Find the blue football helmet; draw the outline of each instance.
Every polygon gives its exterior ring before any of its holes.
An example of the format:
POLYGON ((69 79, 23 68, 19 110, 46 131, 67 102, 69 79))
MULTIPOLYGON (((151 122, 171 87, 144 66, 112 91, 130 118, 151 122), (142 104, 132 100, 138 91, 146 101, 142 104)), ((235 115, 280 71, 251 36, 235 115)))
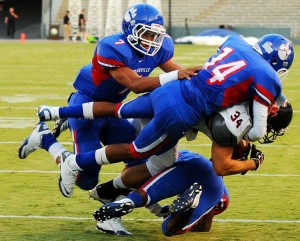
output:
POLYGON ((282 79, 288 74, 288 70, 291 66, 293 62, 294 56, 294 49, 292 43, 288 39, 283 36, 276 34, 267 34, 259 39, 257 43, 253 45, 253 48, 268 61, 273 68, 278 74, 282 79))
POLYGON ((164 37, 166 33, 164 26, 164 22, 163 18, 160 13, 156 8, 151 5, 147 4, 136 4, 129 8, 125 14, 122 23, 122 31, 126 38, 128 42, 133 48, 142 53, 146 55, 153 56, 157 53, 162 45, 164 37))

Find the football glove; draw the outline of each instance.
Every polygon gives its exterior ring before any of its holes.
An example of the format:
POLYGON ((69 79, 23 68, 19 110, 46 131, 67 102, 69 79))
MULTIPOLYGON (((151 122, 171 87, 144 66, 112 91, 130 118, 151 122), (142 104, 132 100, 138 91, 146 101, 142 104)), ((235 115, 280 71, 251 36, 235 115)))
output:
MULTIPOLYGON (((251 148, 251 150, 250 159, 254 160, 256 165, 256 168, 252 171, 256 171, 260 166, 264 160, 264 153, 259 150, 256 149, 256 145, 254 144, 252 144, 252 147, 249 143, 248 148, 248 152, 247 156, 245 151, 245 158, 240 159, 242 160, 246 160, 249 158, 247 158, 250 151, 251 148)), ((242 173, 240 174, 243 175, 244 175, 248 172, 246 171, 242 173)))
POLYGON ((251 152, 250 157, 252 159, 255 161, 256 167, 254 170, 256 171, 260 166, 263 163, 264 159, 264 153, 257 149, 256 150, 256 145, 254 144, 252 144, 251 152))
POLYGON ((244 142, 246 143, 242 142, 244 143, 240 143, 237 145, 233 146, 233 153, 231 158, 237 160, 244 160, 248 159, 248 156, 250 152, 251 148, 251 144, 248 142, 249 143, 244 142))

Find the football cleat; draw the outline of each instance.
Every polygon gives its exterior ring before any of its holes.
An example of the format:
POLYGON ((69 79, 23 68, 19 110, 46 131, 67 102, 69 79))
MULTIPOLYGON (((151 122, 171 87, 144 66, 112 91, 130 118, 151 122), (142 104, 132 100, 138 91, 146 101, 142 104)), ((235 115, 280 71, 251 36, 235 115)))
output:
POLYGON ((71 197, 72 195, 76 180, 78 172, 77 170, 72 170, 69 165, 70 161, 72 161, 75 157, 75 155, 68 151, 65 151, 60 154, 60 172, 59 181, 58 179, 59 188, 63 196, 67 197, 71 197))
POLYGON ((158 203, 154 203, 154 204, 147 205, 146 208, 153 214, 158 217, 161 217, 166 218, 170 213, 170 206, 168 205, 162 206, 158 203))
POLYGON ((156 214, 157 217, 161 217, 166 218, 170 213, 170 206, 168 205, 164 205, 166 206, 163 206, 160 212, 156 214))
POLYGON ((30 135, 23 140, 18 150, 18 155, 20 159, 25 159, 28 155, 41 147, 42 136, 51 132, 45 122, 38 122, 30 135))
POLYGON ((93 200, 99 201, 104 204, 111 202, 112 202, 116 199, 115 198, 111 199, 107 199, 101 198, 99 194, 101 191, 101 184, 98 184, 97 186, 90 190, 89 191, 89 197, 95 199, 93 200))
POLYGON ((68 119, 66 118, 61 118, 63 119, 59 119, 55 121, 54 126, 52 132, 55 138, 58 138, 62 132, 68 129, 68 119))
POLYGON ((38 109, 38 113, 37 114, 40 119, 40 121, 45 121, 56 120, 60 118, 59 115, 59 107, 57 107, 41 105, 38 109))
POLYGON ((195 183, 181 195, 175 200, 173 202, 171 205, 170 210, 171 214, 182 213, 195 208, 198 206, 200 198, 202 191, 202 186, 197 183, 195 183))
POLYGON ((134 207, 134 205, 132 202, 128 201, 124 202, 111 202, 104 205, 98 209, 94 211, 94 214, 93 214, 96 221, 105 221, 116 217, 120 217, 129 213, 133 211, 134 207))
POLYGON ((104 233, 110 234, 113 235, 124 235, 131 236, 132 234, 122 225, 121 218, 114 218, 104 221, 98 221, 96 225, 96 229, 104 233))

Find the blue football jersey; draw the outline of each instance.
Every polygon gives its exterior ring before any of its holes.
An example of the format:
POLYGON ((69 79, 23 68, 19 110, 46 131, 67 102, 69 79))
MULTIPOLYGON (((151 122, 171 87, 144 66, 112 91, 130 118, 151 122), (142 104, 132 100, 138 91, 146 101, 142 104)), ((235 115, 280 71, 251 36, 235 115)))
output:
POLYGON ((231 106, 235 104, 250 100, 256 100, 264 105, 269 106, 281 93, 282 86, 279 77, 271 65, 246 42, 240 36, 231 36, 219 47, 217 54, 213 55, 205 64, 197 76, 193 77, 191 81, 182 81, 183 94, 188 103, 201 112, 199 108, 203 111, 203 105, 207 115, 219 108, 231 106))
POLYGON ((126 98, 130 90, 120 84, 110 75, 108 70, 109 68, 128 67, 133 70, 139 75, 143 77, 149 76, 153 69, 166 62, 172 58, 174 54, 174 43, 170 36, 167 35, 164 39, 162 46, 156 55, 152 56, 142 55, 130 46, 123 34, 119 33, 111 36, 105 37, 99 41, 95 49, 91 64, 84 67, 86 74, 79 74, 74 83, 74 86, 77 91, 81 92, 97 101, 102 100, 113 102, 121 102, 126 98))

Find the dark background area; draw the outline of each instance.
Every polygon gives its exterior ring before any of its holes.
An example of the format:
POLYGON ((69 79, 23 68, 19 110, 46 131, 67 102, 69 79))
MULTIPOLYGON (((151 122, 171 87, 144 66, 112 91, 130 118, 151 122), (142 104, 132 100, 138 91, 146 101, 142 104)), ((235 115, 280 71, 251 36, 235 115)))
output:
POLYGON ((6 39, 7 37, 6 25, 4 22, 5 17, 7 14, 10 7, 15 7, 15 12, 19 17, 17 20, 16 24, 15 39, 19 39, 22 32, 26 33, 26 38, 32 39, 41 38, 41 26, 42 0, 6 0, 2 1, 0 0, 0 39, 6 39))

